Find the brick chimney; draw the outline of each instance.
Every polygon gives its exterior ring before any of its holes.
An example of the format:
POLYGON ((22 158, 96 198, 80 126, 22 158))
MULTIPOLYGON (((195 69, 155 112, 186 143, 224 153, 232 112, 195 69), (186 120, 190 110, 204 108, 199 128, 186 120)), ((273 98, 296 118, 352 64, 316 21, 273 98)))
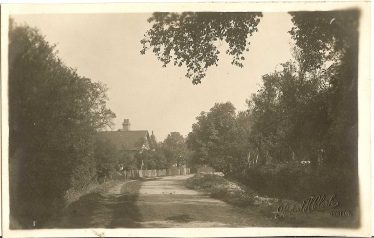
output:
POLYGON ((129 119, 124 119, 123 123, 122 124, 123 128, 122 126, 122 131, 129 131, 130 129, 130 124, 129 119))

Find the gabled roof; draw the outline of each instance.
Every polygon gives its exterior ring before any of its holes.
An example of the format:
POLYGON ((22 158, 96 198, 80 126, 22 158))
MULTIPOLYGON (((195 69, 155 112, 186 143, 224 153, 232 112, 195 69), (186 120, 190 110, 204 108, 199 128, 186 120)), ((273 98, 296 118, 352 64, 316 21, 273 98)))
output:
POLYGON ((136 150, 141 150, 144 144, 148 145, 148 141, 149 137, 148 131, 144 130, 136 130, 134 131, 109 131, 99 132, 99 138, 102 139, 106 140, 113 144, 117 149, 136 150))

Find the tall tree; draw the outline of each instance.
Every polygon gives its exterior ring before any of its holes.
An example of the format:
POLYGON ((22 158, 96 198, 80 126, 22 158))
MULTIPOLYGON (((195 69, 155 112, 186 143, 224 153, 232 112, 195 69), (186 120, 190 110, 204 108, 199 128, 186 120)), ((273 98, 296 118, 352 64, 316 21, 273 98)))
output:
POLYGON ((310 160, 315 161, 318 156, 319 151, 326 149, 326 144, 327 130, 329 126, 326 98, 328 89, 322 82, 321 75, 308 74, 308 75, 301 74, 298 66, 290 62, 283 64, 283 70, 263 76, 263 85, 257 93, 253 95, 249 101, 250 111, 250 118, 252 125, 250 135, 253 153, 264 163, 271 162, 278 162, 294 160, 310 160))
POLYGON ((225 103, 217 103, 211 108, 209 112, 202 112, 197 118, 197 122, 192 127, 192 131, 188 136, 188 144, 190 149, 194 151, 194 157, 195 163, 206 164, 210 165, 218 171, 225 173, 226 175, 234 172, 235 168, 240 168, 239 164, 243 162, 248 151, 247 149, 239 148, 242 144, 241 129, 238 125, 237 121, 237 117, 234 106, 229 102, 225 103))
POLYGON ((25 26, 16 26, 11 21, 9 35, 9 131, 10 155, 9 159, 10 171, 10 201, 11 215, 17 218, 19 223, 27 227, 33 224, 32 219, 37 220, 40 225, 55 209, 64 205, 63 199, 69 188, 79 189, 90 183, 95 174, 96 163, 93 155, 94 151, 93 144, 96 131, 110 124, 114 114, 106 106, 106 89, 102 84, 93 82, 89 79, 78 75, 75 70, 64 65, 57 55, 55 50, 36 29, 25 26))
POLYGON ((328 130, 329 136, 329 148, 327 152, 331 160, 332 164, 337 164, 344 165, 348 167, 357 165, 358 111, 357 87, 358 81, 358 34, 359 14, 359 10, 346 10, 342 11, 316 12, 291 12, 292 21, 295 25, 290 32, 297 45, 300 49, 300 60, 303 71, 322 71, 328 79, 328 83, 332 85, 327 99, 329 103, 329 116, 332 122, 328 130))
POLYGON ((175 164, 178 166, 186 165, 189 159, 189 151, 188 151, 185 139, 179 132, 170 132, 163 142, 161 146, 164 154, 168 160, 168 164, 171 165, 175 164))

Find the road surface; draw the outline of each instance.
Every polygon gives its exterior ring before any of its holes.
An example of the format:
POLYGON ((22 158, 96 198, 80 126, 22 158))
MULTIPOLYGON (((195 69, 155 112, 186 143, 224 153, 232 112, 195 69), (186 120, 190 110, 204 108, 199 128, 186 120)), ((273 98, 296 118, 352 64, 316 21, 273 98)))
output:
POLYGON ((147 181, 142 184, 136 204, 139 209, 139 212, 142 219, 140 222, 141 227, 150 227, 154 228, 165 227, 235 227, 258 226, 263 226, 271 221, 264 218, 258 217, 258 214, 251 214, 250 210, 232 206, 222 201, 211 198, 206 194, 194 190, 188 189, 183 185, 185 181, 190 175, 185 176, 179 176, 163 177, 157 180, 147 181))
POLYGON ((185 180, 192 175, 185 176, 172 176, 146 180, 142 182, 138 181, 123 182, 119 182, 114 186, 107 190, 88 194, 82 197, 77 201, 73 203, 59 216, 57 221, 52 221, 46 228, 129 228, 146 228, 150 227, 154 228, 173 227, 237 227, 260 226, 268 226, 275 222, 258 213, 258 210, 249 208, 244 209, 232 206, 222 201, 211 198, 206 194, 194 190, 188 189, 184 186, 185 180), (134 194, 123 192, 129 189, 129 186, 138 186, 135 190, 139 189, 139 193, 134 194))

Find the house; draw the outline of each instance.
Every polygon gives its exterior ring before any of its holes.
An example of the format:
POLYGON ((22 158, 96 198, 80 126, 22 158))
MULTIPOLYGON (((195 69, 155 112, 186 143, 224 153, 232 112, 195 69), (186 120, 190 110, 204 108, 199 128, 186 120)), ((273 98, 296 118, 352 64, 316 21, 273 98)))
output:
MULTIPOLYGON (((119 151, 126 151, 129 157, 129 160, 133 160, 137 153, 143 153, 144 151, 151 150, 152 146, 151 137, 147 130, 130 130, 130 124, 129 119, 124 119, 122 126, 122 129, 115 131, 107 131, 99 132, 98 136, 100 140, 106 141, 110 143, 119 151)), ((120 164, 119 167, 123 169, 124 164, 120 164)), ((153 132, 152 133, 152 137, 154 137, 153 132)), ((141 165, 137 165, 136 167, 140 166, 141 165)))
POLYGON ((144 151, 145 150, 150 150, 151 148, 150 136, 147 130, 130 130, 130 124, 129 119, 124 119, 122 126, 123 128, 116 131, 107 131, 99 132, 100 139, 105 140, 109 142, 115 146, 119 150, 123 150, 135 153, 144 151))

